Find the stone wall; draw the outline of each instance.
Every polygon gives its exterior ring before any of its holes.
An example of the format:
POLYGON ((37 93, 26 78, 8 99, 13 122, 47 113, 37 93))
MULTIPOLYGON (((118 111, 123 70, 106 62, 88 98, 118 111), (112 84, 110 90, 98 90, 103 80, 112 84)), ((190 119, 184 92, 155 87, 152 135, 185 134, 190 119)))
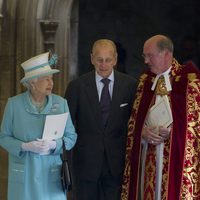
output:
MULTIPOLYGON (((74 75, 76 71, 77 57, 77 46, 73 44, 77 44, 78 4, 78 0, 37 0, 33 1, 21 0, 0 0, 3 4, 2 9, 0 7, 0 122, 1 122, 5 106, 8 98, 24 91, 26 89, 20 84, 20 80, 24 75, 23 71, 21 68, 20 64, 31 57, 48 50, 47 45, 52 45, 54 52, 58 54, 59 61, 57 67, 62 72, 54 76, 54 93, 63 96, 68 82, 74 75), (48 28, 52 29, 52 23, 56 22, 58 25, 54 35, 45 35, 42 30, 41 26, 41 22, 48 26, 48 28), (73 60, 69 56, 72 54, 70 50, 74 53, 73 60), (73 70, 69 69, 72 64, 73 66, 73 70)), ((7 152, 0 147, 0 200, 7 200, 7 180, 8 158, 7 152)))

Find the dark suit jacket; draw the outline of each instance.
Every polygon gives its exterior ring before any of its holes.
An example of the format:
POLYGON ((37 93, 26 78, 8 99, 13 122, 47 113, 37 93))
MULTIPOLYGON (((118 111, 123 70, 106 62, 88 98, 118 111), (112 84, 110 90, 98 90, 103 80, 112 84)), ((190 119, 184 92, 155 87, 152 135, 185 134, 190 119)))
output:
POLYGON ((113 91, 110 114, 107 127, 103 130, 99 100, 95 78, 95 71, 92 71, 71 82, 67 88, 65 97, 67 99, 72 119, 75 126, 78 137, 77 142, 72 152, 73 169, 75 170, 75 175, 83 179, 92 180, 96 181, 99 177, 101 172, 104 156, 106 154, 111 172, 113 176, 119 176, 123 175, 125 150, 127 134, 127 123, 129 118, 136 89, 137 81, 131 77, 120 72, 114 71, 114 82, 113 91))

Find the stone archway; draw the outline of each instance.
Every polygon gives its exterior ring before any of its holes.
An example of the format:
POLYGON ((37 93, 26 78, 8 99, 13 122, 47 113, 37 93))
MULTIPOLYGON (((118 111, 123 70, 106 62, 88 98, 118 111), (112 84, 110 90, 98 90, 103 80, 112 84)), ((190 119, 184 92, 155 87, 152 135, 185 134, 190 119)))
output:
MULTIPOLYGON (((77 15, 78 11, 78 0, 39 0, 35 1, 19 0, 14 1, 12 0, 5 0, 5 4, 2 8, 3 17, 0 24, 0 70, 1 70, 0 77, 0 122, 2 119, 4 108, 8 98, 11 96, 21 93, 24 89, 19 82, 24 75, 20 65, 22 62, 37 54, 44 52, 44 44, 45 38, 43 38, 43 34, 40 25, 41 20, 58 21, 58 26, 56 31, 54 40, 55 44, 55 51, 59 57, 59 65, 58 67, 61 71, 60 75, 55 80, 55 87, 54 92, 60 95, 63 95, 67 86, 68 81, 76 75, 77 60, 78 30, 78 19, 77 15)), ((7 152, 0 148, 0 200, 7 200, 6 189, 7 191, 7 173, 8 163, 7 152)))
MULTIPOLYGON (((16 63, 17 67, 16 72, 16 82, 18 83, 21 78, 23 77, 23 73, 20 67, 20 63, 29 58, 35 55, 45 51, 45 44, 50 44, 50 43, 54 45, 54 50, 58 55, 59 59, 58 68, 62 71, 55 80, 54 92, 58 94, 63 95, 68 82, 77 72, 77 62, 78 28, 78 20, 77 16, 78 10, 78 1, 70 0, 67 1, 61 0, 56 1, 52 0, 41 0, 39 1, 19 1, 17 18, 18 24, 17 28, 16 63), (53 28, 50 27, 53 23, 57 23, 57 28, 54 30, 55 32, 53 37, 47 34, 43 34, 42 30, 41 23, 46 24, 47 28, 53 28), (33 11, 31 12, 26 12, 30 7, 33 11)), ((16 93, 20 93, 23 89, 22 86, 17 84, 16 87, 16 93)))

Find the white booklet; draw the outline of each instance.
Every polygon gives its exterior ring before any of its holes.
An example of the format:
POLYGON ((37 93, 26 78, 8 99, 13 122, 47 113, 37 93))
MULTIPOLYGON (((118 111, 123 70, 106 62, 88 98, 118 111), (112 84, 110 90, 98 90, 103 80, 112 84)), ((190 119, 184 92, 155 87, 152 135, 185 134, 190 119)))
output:
POLYGON ((173 119, 171 110, 169 102, 168 97, 164 95, 155 105, 151 107, 148 113, 148 116, 146 121, 147 125, 152 127, 155 126, 157 127, 162 126, 166 128, 173 122, 173 119))
POLYGON ((58 139, 62 137, 63 136, 66 124, 69 113, 68 112, 66 113, 54 115, 47 115, 46 118, 43 133, 42 139, 51 140, 58 139))

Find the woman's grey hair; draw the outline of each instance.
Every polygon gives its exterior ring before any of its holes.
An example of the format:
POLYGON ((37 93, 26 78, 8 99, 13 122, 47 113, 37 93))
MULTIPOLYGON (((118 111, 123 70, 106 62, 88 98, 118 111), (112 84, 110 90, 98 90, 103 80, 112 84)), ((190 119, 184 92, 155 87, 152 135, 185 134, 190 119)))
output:
POLYGON ((25 81, 22 83, 24 87, 25 87, 29 90, 30 90, 32 86, 31 87, 31 83, 34 83, 38 81, 38 78, 35 78, 27 81, 25 81))

